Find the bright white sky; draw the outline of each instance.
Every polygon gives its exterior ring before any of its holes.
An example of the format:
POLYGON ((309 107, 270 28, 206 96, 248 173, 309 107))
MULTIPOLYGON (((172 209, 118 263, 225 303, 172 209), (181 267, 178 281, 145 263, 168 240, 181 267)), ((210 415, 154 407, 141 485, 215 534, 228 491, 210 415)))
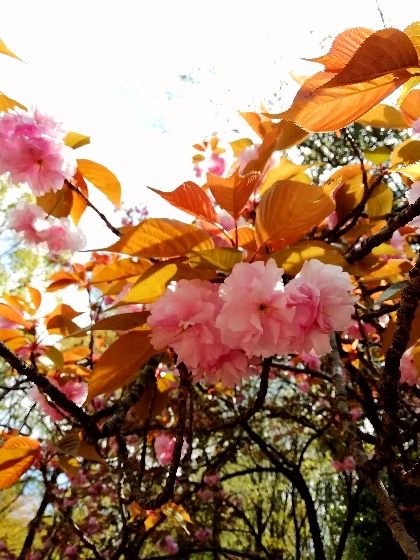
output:
MULTIPOLYGON (((90 135, 92 144, 79 150, 78 157, 92 159, 105 165, 114 172, 122 183, 124 201, 129 204, 148 203, 153 216, 169 216, 169 205, 146 189, 146 185, 165 190, 172 190, 186 180, 194 180, 191 162, 193 144, 216 132, 224 133, 223 138, 228 141, 238 137, 230 130, 238 128, 241 136, 253 137, 251 131, 237 115, 236 110, 258 110, 261 101, 276 97, 274 110, 287 109, 298 87, 288 76, 290 69, 299 74, 313 74, 318 66, 300 61, 299 57, 313 58, 322 54, 339 32, 350 27, 364 26, 377 30, 383 27, 376 0, 317 0, 286 1, 282 0, 215 0, 211 2, 160 0, 111 0, 14 0, 1 6, 0 36, 9 48, 24 60, 25 64, 4 56, 0 57, 0 90, 28 106, 35 104, 65 123, 67 129, 90 135), (201 83, 193 85, 180 81, 179 75, 193 73, 201 83)), ((402 29, 420 17, 412 0, 378 0, 387 25, 402 29)), ((99 234, 102 242, 90 244, 90 248, 107 245, 104 240, 115 241, 90 215, 80 225, 99 234)))

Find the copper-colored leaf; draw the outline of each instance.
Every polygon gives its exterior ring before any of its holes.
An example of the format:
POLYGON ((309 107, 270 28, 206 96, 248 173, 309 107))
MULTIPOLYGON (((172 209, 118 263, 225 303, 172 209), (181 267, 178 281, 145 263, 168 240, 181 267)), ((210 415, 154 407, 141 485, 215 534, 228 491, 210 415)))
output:
POLYGON ((261 116, 254 112, 239 112, 240 116, 245 119, 247 123, 252 129, 261 139, 265 137, 266 131, 263 126, 261 116))
POLYGON ((412 43, 405 33, 397 29, 389 28, 372 33, 360 46, 344 68, 333 78, 326 85, 326 87, 333 87, 349 85, 364 82, 368 82, 375 79, 392 73, 396 76, 402 72, 409 68, 420 67, 417 53, 412 43))
POLYGON ((390 128, 400 130, 408 129, 408 125, 403 116, 399 110, 386 104, 379 104, 356 121, 364 126, 370 126, 376 128, 390 128))
POLYGON ((7 488, 16 482, 32 465, 39 455, 40 450, 40 446, 39 442, 28 437, 22 436, 13 436, 7 438, 5 442, 0 448, 0 489, 7 488))
POLYGON ((57 218, 68 217, 71 211, 73 200, 73 194, 69 188, 64 185, 59 191, 55 192, 51 191, 39 197, 37 197, 36 202, 47 214, 57 218))
MULTIPOLYGON (((272 167, 265 173, 264 178, 260 186, 259 191, 262 196, 275 182, 287 179, 291 179, 305 170, 315 166, 317 164, 306 164, 298 165, 289 160, 284 153, 278 163, 272 167)), ((309 177, 308 176, 309 182, 311 182, 309 177)))
POLYGON ((28 291, 32 305, 33 309, 36 310, 38 309, 41 303, 42 296, 39 290, 27 284, 26 287, 28 291))
POLYGON ((219 218, 210 199, 203 189, 195 183, 191 181, 187 181, 171 192, 165 192, 149 187, 149 189, 161 196, 165 200, 175 207, 183 211, 200 219, 205 220, 211 223, 219 223, 219 218))
POLYGON ((110 330, 119 331, 130 330, 145 324, 150 312, 147 311, 141 311, 143 312, 124 313, 113 315, 100 320, 82 330, 110 330))
POLYGON ((359 167, 359 173, 353 177, 349 179, 335 190, 334 197, 338 219, 340 221, 346 218, 351 210, 353 210, 362 199, 364 192, 362 174, 359 167))
POLYGON ((210 189, 218 204, 224 209, 236 220, 238 220, 253 191, 255 190, 260 179, 260 175, 254 172, 241 177, 239 173, 239 169, 236 169, 232 175, 226 178, 213 175, 207 174, 207 182, 210 189))
POLYGON ((257 242, 260 246, 289 237, 302 235, 312 228, 316 226, 334 210, 334 203, 329 195, 330 189, 287 180, 278 182, 264 194, 257 209, 255 226, 257 242))
POLYGON ((372 194, 367 203, 367 211, 370 219, 373 220, 384 219, 384 216, 390 212, 391 212, 393 203, 393 193, 390 187, 384 183, 380 183, 374 190, 372 194))
POLYGON ((325 86, 315 89, 306 96, 297 94, 292 106, 286 111, 276 117, 294 121, 304 129, 314 132, 322 132, 333 131, 352 123, 401 86, 407 80, 406 76, 396 78, 392 73, 366 82, 334 87, 325 86))
POLYGON ((162 258, 168 258, 183 255, 194 250, 201 250, 213 248, 214 244, 206 231, 192 224, 186 224, 177 220, 161 218, 151 218, 143 221, 123 235, 117 242, 104 250, 149 258, 153 257, 162 258))
POLYGON ((89 381, 89 388, 86 402, 90 402, 95 396, 115 390, 129 384, 135 380, 139 373, 139 368, 147 362, 156 352, 151 345, 150 340, 150 331, 132 331, 122 336, 107 349, 95 365, 93 371, 92 376, 89 381))
POLYGON ((350 28, 339 34, 335 39, 329 52, 325 55, 316 58, 308 59, 309 61, 319 63, 324 65, 327 72, 337 72, 343 69, 351 59, 355 53, 366 39, 374 32, 371 29, 360 27, 358 28, 350 28))
POLYGON ((93 276, 91 282, 92 284, 96 284, 106 282, 113 282, 117 280, 121 280, 141 276, 152 264, 148 259, 141 259, 124 258, 111 263, 98 270, 93 276))
POLYGON ((77 226, 81 217, 85 211, 88 204, 86 199, 88 199, 89 195, 88 187, 81 173, 77 170, 72 180, 73 185, 78 188, 78 192, 72 191, 72 203, 70 213, 72 219, 76 226, 77 226))
POLYGON ((78 159, 77 162, 79 172, 92 184, 106 196, 116 207, 120 207, 121 201, 121 186, 116 176, 108 169, 104 166, 90 160, 82 159, 78 159))

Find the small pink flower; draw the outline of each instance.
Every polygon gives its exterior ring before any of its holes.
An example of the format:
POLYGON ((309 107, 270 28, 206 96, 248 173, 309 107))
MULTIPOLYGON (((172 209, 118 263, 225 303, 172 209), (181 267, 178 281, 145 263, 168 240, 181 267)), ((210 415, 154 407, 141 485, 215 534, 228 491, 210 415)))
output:
POLYGON ((300 355, 303 364, 310 369, 316 371, 320 369, 321 365, 321 359, 315 354, 311 352, 311 353, 302 352, 300 355))
POLYGON ((356 463, 352 456, 348 456, 346 457, 345 457, 342 464, 343 464, 343 470, 349 472, 355 471, 356 463))
POLYGON ((69 251, 73 253, 84 248, 86 244, 86 237, 80 229, 72 230, 71 228, 69 219, 65 218, 61 218, 58 222, 51 224, 48 228, 43 231, 42 236, 47 245, 49 253, 55 255, 64 251, 69 251))
MULTIPOLYGON (((83 382, 68 381, 62 387, 56 379, 52 378, 48 378, 48 380, 72 401, 79 406, 85 401, 87 394, 87 384, 83 382)), ((38 387, 34 385, 28 392, 28 396, 38 403, 42 411, 49 416, 52 421, 59 421, 63 419, 63 415, 61 414, 60 409, 57 405, 52 406, 43 393, 39 391, 38 387)))
POLYGON ((159 541, 158 541, 156 545, 159 551, 164 552, 168 554, 174 555, 178 553, 179 549, 178 545, 172 536, 168 535, 159 541))
POLYGON ((414 361, 412 354, 414 347, 409 347, 404 353, 401 359, 400 364, 400 370, 401 374, 400 383, 406 383, 411 386, 420 385, 420 376, 414 361))
POLYGON ((208 173, 212 175, 221 176, 225 173, 227 167, 227 163, 225 158, 223 155, 215 153, 207 153, 203 160, 197 161, 194 163, 193 167, 196 177, 199 178, 204 174, 208 173))
POLYGON ((414 121, 411 126, 414 134, 420 134, 420 117, 414 121))
MULTIPOLYGON (((171 464, 176 441, 176 438, 164 433, 157 435, 154 441, 154 449, 158 460, 162 466, 166 466, 171 464)), ((181 452, 181 456, 182 458, 185 454, 189 445, 184 441, 181 452)))
POLYGON ((41 196, 51 190, 57 191, 63 187, 64 180, 71 180, 77 168, 73 151, 64 144, 65 131, 50 117, 37 110, 25 111, 18 108, 0 114, 0 173, 10 172, 11 181, 15 183, 27 183, 36 196, 41 196))
POLYGON ((194 535, 197 541, 202 544, 211 539, 213 535, 212 529, 208 528, 198 529, 194 534, 194 535))
POLYGON ((301 392, 307 394, 310 392, 311 388, 311 386, 309 382, 308 381, 305 381, 298 383, 297 386, 301 392))
POLYGON ((210 501, 212 498, 213 500, 214 495, 213 491, 207 488, 200 488, 197 493, 197 494, 200 498, 201 499, 205 501, 210 501))
POLYGON ((362 411, 360 408, 356 407, 350 409, 350 412, 353 422, 356 422, 360 420, 362 416, 362 411))
POLYGON ((37 225, 39 225, 39 221, 44 221, 48 228, 47 213, 38 205, 20 201, 15 208, 10 211, 9 218, 9 227, 22 235, 25 240, 30 243, 41 243, 43 240, 37 225))
POLYGON ((215 473, 217 474, 209 475, 205 475, 203 480, 204 480, 205 483, 210 486, 218 486, 220 482, 220 478, 221 478, 219 473, 215 473))

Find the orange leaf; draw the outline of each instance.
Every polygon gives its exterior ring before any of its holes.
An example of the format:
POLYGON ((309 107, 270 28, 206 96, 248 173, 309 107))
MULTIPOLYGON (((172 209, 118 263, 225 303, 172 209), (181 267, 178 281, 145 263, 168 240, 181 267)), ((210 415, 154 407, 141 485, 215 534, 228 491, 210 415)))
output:
POLYGON ((25 106, 18 102, 10 98, 4 94, 0 92, 0 111, 8 112, 8 109, 12 109, 16 107, 18 107, 24 110, 27 110, 25 106))
POLYGON ((240 176, 238 167, 233 174, 226 178, 213 175, 207 174, 207 182, 210 189, 218 204, 224 209, 236 220, 238 220, 251 195, 256 188, 260 179, 260 174, 255 172, 240 176))
POLYGON ((417 53, 412 43, 405 33, 397 29, 389 28, 372 33, 360 46, 344 68, 324 86, 327 87, 333 87, 342 86, 371 81, 375 79, 392 73, 396 76, 402 72, 409 68, 419 67, 420 72, 419 62, 417 53))
POLYGON ((57 218, 68 217, 70 213, 73 201, 73 193, 65 184, 59 191, 55 192, 51 191, 39 197, 37 197, 36 202, 47 214, 57 218))
POLYGON ((219 218, 210 199, 201 187, 191 181, 187 181, 171 192, 165 192, 149 187, 149 189, 161 196, 165 200, 175 207, 200 219, 205 220, 213 224, 215 223, 219 223, 219 218))
MULTIPOLYGON (((81 217, 85 211, 87 207, 87 203, 86 199, 77 192, 72 191, 72 202, 70 214, 76 226, 77 226, 81 217)), ((81 173, 77 170, 72 180, 73 185, 76 186, 87 199, 89 195, 88 187, 81 173)))
POLYGON ((36 311, 38 309, 41 303, 41 294, 38 289, 35 288, 27 284, 26 287, 29 293, 30 299, 33 305, 33 307, 36 311))
POLYGON ((407 139, 398 145, 393 151, 391 156, 390 165, 391 169, 394 166, 401 164, 409 164, 418 162, 420 159, 420 140, 407 139))
POLYGON ((143 312, 123 313, 114 315, 105 318, 87 327, 82 330, 110 330, 119 331, 130 330, 145 324, 150 312, 147 311, 141 311, 143 312))
POLYGON ((325 55, 315 58, 306 60, 313 62, 319 63, 324 65, 327 72, 337 72, 343 69, 351 59, 356 51, 362 44, 373 32, 373 31, 367 28, 360 27, 358 28, 350 28, 339 34, 335 39, 329 52, 325 55))
POLYGON ((148 258, 150 257, 167 258, 183 255, 190 251, 199 250, 203 250, 213 248, 214 244, 206 231, 192 224, 186 224, 177 220, 161 218, 151 218, 143 221, 123 235, 117 242, 103 250, 148 258))
POLYGON ((286 238, 300 236, 316 226, 334 210, 334 203, 329 195, 332 186, 321 187, 289 180, 276 182, 263 196, 257 209, 255 225, 257 242, 259 247, 286 238))
POLYGON ((247 123, 252 129, 261 139, 265 137, 266 131, 262 124, 261 116, 254 112, 239 112, 239 115, 244 118, 247 123))
POLYGON ((0 448, 0 489, 7 488, 16 482, 32 465, 39 455, 40 450, 40 446, 39 442, 28 437, 22 436, 13 436, 7 438, 5 442, 0 448))
POLYGON ((107 349, 95 365, 93 371, 92 376, 89 381, 89 388, 86 403, 90 402, 94 397, 103 393, 110 392, 129 384, 135 380, 139 373, 139 368, 147 362, 156 352, 151 345, 150 340, 150 331, 132 331, 122 336, 107 349))
POLYGON ((3 303, 0 303, 0 315, 6 319, 26 328, 31 328, 31 323, 25 320, 22 314, 12 307, 3 303))
MULTIPOLYGON (((392 73, 372 80, 360 83, 334 87, 320 87, 310 92, 306 97, 299 92, 290 108, 275 117, 291 120, 295 122, 305 129, 314 132, 323 132, 334 131, 348 125, 356 120, 401 86, 406 81, 407 76, 396 78, 392 73)), ((302 87, 305 88, 306 81, 302 87)))

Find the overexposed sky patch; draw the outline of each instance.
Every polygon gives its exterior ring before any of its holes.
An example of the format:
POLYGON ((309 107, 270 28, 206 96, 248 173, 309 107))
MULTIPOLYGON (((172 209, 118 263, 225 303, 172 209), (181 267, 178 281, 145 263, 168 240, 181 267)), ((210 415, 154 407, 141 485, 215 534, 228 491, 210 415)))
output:
MULTIPOLYGON (((184 181, 194 179, 191 163, 192 145, 215 132, 220 132, 225 140, 235 139, 234 129, 244 136, 253 134, 237 114, 237 110, 258 110, 261 100, 273 100, 275 110, 288 107, 298 86, 289 78, 288 71, 312 74, 318 66, 301 61, 300 57, 314 58, 324 52, 338 33, 350 27, 364 26, 379 30, 383 25, 378 8, 378 3, 388 25, 402 29, 420 17, 414 13, 412 0, 355 0, 350 3, 338 0, 299 1, 261 0, 257 3, 244 0, 215 0, 211 2, 123 0, 119 2, 104 0, 15 0, 2 6, 0 36, 11 50, 24 60, 25 64, 0 56, 0 90, 28 106, 35 104, 64 122, 67 128, 92 136, 92 144, 79 150, 78 156, 92 159, 109 167, 122 182, 124 201, 129 204, 148 203, 153 215, 168 215, 168 205, 146 190, 146 185, 171 191, 184 181), (193 76, 195 83, 180 80, 181 75, 193 76)), ((113 239, 90 215, 82 226, 93 226, 102 242, 113 239)))

